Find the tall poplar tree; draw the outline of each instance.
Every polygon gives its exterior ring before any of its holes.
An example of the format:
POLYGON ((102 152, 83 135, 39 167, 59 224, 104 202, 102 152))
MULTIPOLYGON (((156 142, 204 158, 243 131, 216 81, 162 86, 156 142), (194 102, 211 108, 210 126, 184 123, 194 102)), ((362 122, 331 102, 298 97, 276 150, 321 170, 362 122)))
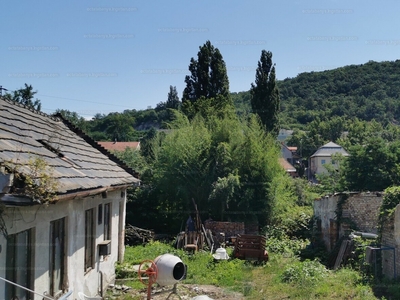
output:
POLYGON ((255 84, 251 83, 251 104, 253 112, 257 114, 260 118, 262 123, 265 127, 266 131, 276 135, 279 133, 279 117, 280 101, 279 92, 276 83, 275 66, 272 62, 272 54, 270 51, 262 50, 261 57, 258 63, 258 66, 256 72, 255 84))
MULTIPOLYGON (((226 66, 220 51, 212 45, 210 41, 207 41, 204 45, 199 47, 199 51, 197 55, 197 60, 192 57, 189 66, 189 70, 191 74, 186 76, 185 79, 186 86, 183 92, 182 98, 183 110, 187 112, 191 109, 195 103, 195 110, 199 110, 197 100, 214 99, 219 102, 224 101, 229 104, 230 100, 229 89, 229 82, 226 69, 226 66)), ((211 105, 219 105, 212 101, 211 105)))

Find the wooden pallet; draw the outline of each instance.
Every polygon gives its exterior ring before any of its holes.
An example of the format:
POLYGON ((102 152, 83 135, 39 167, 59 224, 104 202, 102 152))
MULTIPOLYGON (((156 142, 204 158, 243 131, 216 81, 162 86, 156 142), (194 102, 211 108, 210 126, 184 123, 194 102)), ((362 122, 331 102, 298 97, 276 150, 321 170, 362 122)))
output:
POLYGON ((266 250, 266 240, 265 236, 257 235, 238 235, 235 242, 234 255, 235 258, 249 260, 268 261, 268 254, 266 250))

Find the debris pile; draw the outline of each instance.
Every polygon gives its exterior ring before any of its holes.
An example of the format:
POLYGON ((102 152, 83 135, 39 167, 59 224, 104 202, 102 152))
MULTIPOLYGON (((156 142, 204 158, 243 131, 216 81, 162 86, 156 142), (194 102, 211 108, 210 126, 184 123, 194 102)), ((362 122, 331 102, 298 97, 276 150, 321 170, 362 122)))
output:
POLYGON ((144 229, 127 224, 125 230, 125 244, 128 245, 133 246, 138 245, 142 245, 146 244, 154 239, 154 233, 153 231, 144 229))

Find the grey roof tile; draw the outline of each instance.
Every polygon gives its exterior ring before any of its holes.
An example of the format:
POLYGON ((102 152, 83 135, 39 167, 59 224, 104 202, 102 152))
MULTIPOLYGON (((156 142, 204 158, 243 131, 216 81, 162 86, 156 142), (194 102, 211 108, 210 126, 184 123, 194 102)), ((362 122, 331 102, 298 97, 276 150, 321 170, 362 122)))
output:
POLYGON ((127 167, 114 156, 103 149, 99 148, 95 142, 71 125, 68 121, 30 110, 17 104, 0 99, 0 164, 9 164, 13 162, 17 164, 21 172, 29 172, 28 168, 24 167, 30 159, 36 156, 42 157, 53 169, 53 176, 59 180, 59 193, 63 194, 75 191, 79 191, 111 186, 136 184, 140 181, 134 177, 135 172, 127 167))

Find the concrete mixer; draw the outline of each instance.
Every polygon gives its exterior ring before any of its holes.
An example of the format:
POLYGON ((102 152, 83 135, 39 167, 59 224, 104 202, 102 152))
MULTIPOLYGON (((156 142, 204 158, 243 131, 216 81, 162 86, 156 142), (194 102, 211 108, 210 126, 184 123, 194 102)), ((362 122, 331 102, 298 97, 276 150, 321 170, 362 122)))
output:
POLYGON ((174 285, 174 287, 171 292, 171 294, 176 294, 176 285, 179 281, 183 280, 186 276, 186 267, 183 263, 180 258, 171 254, 164 254, 157 257, 154 261, 148 260, 143 261, 139 266, 138 272, 140 281, 148 287, 147 292, 147 299, 150 300, 151 298, 151 287, 154 282, 161 286, 174 285), (145 274, 148 277, 144 277, 145 274))

